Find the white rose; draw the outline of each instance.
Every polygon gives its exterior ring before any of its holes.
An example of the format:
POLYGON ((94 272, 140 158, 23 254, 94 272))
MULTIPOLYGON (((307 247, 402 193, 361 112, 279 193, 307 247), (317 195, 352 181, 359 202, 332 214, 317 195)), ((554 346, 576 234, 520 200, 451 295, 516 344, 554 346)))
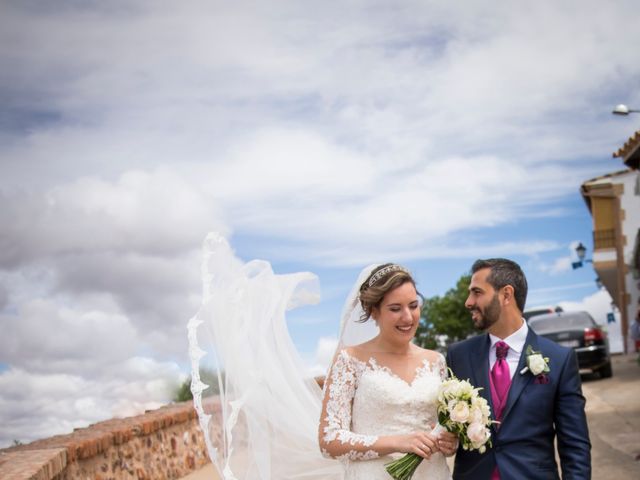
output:
POLYGON ((455 381, 453 381, 445 388, 445 392, 449 399, 450 398, 454 398, 457 396, 459 389, 459 382, 455 381))
POLYGON ((458 396, 463 396, 470 397, 473 391, 473 387, 468 381, 464 380, 465 381, 461 381, 459 385, 458 396))
POLYGON ((528 356, 528 366, 533 375, 538 375, 544 372, 546 365, 545 361, 541 354, 533 354, 528 356))
POLYGON ((483 412, 481 407, 479 406, 475 406, 475 405, 471 407, 469 415, 469 421, 471 424, 476 423, 482 423, 483 421, 483 412))
POLYGON ((472 407, 480 409, 482 415, 485 419, 489 417, 490 417, 490 408, 486 400, 482 397, 477 397, 473 399, 472 403, 472 407))
POLYGON ((489 419, 491 416, 491 411, 489 405, 485 402, 482 406, 483 418, 484 416, 485 421, 489 419))
POLYGON ((475 445, 479 446, 485 443, 489 439, 490 432, 483 424, 474 422, 469 425, 467 429, 467 435, 470 441, 475 445))
POLYGON ((444 396, 446 396, 450 381, 445 381, 440 385, 439 392, 439 398, 441 399, 446 397, 444 396))
POLYGON ((453 408, 454 409, 450 409, 450 419, 455 422, 463 423, 467 421, 469 417, 469 408, 467 402, 457 402, 453 408))
POLYGON ((444 399, 450 399, 454 397, 455 390, 456 388, 456 384, 457 382, 453 380, 448 380, 442 384, 440 392, 441 396, 440 401, 444 399))

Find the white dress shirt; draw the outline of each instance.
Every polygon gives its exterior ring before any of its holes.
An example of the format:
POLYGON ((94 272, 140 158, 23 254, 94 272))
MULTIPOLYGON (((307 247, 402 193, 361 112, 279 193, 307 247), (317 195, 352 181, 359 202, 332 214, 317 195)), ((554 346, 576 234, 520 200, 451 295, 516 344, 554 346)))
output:
POLYGON ((527 323, 523 320, 523 324, 519 329, 505 339, 501 339, 489 333, 491 344, 489 355, 489 362, 490 370, 492 369, 496 361, 496 343, 503 340, 509 347, 506 359, 509 367, 511 379, 512 379, 518 367, 520 357, 525 346, 528 329, 527 323))

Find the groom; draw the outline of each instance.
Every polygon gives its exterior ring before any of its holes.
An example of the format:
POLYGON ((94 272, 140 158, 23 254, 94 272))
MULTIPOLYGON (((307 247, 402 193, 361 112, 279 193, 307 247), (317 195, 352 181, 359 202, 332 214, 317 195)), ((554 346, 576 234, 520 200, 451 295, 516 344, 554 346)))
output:
POLYGON ((500 422, 491 427, 492 447, 483 454, 459 448, 456 455, 453 478, 457 480, 467 479, 482 480, 559 479, 554 449, 556 439, 563 479, 591 479, 590 443, 576 357, 573 351, 535 334, 522 318, 527 292, 527 281, 519 265, 509 259, 477 260, 472 267, 472 277, 465 307, 470 310, 475 328, 488 332, 449 346, 446 362, 457 378, 470 380, 473 385, 482 388, 481 393, 491 405, 492 417, 500 422), (532 371, 526 370, 528 348, 548 359, 548 373, 538 372, 544 365, 540 357, 533 357, 532 371))

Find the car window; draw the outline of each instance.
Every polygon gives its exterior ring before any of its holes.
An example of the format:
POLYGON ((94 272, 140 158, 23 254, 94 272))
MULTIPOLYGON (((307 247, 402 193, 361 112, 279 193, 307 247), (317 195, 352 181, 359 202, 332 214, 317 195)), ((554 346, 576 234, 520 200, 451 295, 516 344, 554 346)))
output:
POLYGON ((524 312, 523 315, 526 320, 530 319, 531 317, 550 313, 550 309, 546 308, 545 309, 529 310, 524 312))
POLYGON ((553 331, 557 331, 569 329, 589 328, 594 326, 594 321, 587 315, 580 314, 582 315, 552 315, 536 316, 529 319, 529 326, 537 333, 544 333, 553 331))
POLYGON ((535 316, 557 312, 562 312, 563 308, 559 306, 543 306, 539 307, 536 307, 528 309, 523 312, 523 317, 527 320, 532 317, 535 316))

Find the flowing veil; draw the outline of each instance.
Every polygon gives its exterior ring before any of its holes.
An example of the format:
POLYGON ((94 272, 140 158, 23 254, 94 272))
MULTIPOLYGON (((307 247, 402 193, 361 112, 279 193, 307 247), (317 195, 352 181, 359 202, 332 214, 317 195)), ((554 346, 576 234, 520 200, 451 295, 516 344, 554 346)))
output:
MULTIPOLYGON (((319 296, 317 276, 307 272, 283 275, 275 274, 268 262, 256 260, 245 263, 236 258, 228 242, 218 234, 210 233, 204 241, 202 274, 203 280, 203 295, 201 308, 188 324, 189 349, 192 366, 192 389, 195 406, 211 460, 224 480, 338 480, 343 478, 342 467, 337 461, 323 458, 319 450, 317 433, 323 393, 315 380, 306 374, 302 361, 288 333, 285 312, 302 305, 317 303, 319 296), (200 377, 204 365, 217 371, 219 395, 205 398, 208 389, 215 389, 216 385, 206 385, 200 377)), ((377 328, 372 322, 360 323, 354 322, 362 312, 357 298, 359 286, 374 266, 364 269, 347 300, 342 315, 338 348, 367 340, 377 334, 377 328)))

